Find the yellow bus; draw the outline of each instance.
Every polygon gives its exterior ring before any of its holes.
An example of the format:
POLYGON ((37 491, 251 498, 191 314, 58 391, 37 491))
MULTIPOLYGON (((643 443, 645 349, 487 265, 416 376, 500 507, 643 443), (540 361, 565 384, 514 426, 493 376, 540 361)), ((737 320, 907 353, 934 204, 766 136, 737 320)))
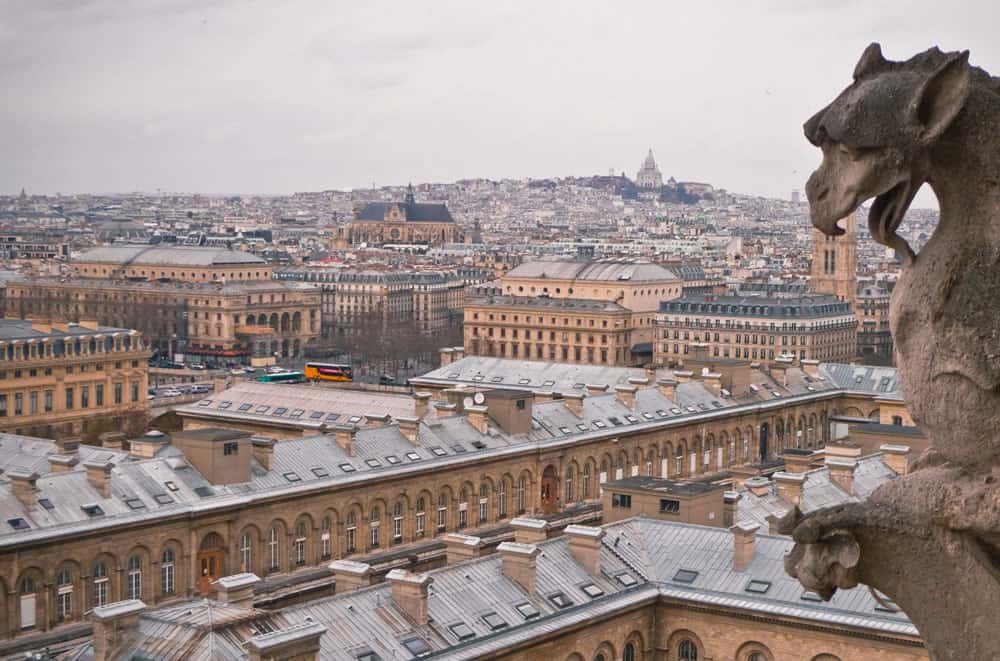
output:
POLYGON ((349 382, 353 381, 353 369, 350 365, 340 364, 314 363, 306 363, 304 370, 306 379, 317 380, 349 382))

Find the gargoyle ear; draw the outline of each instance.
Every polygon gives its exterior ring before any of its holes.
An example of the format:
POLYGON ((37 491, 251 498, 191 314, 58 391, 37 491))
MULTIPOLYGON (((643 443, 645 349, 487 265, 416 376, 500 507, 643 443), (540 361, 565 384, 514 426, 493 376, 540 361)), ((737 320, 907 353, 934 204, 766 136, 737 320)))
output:
POLYGON ((918 89, 915 101, 916 121, 921 129, 921 140, 926 143, 932 142, 945 132, 964 105, 969 91, 971 73, 968 64, 969 50, 951 56, 947 62, 938 68, 918 89))
POLYGON ((853 74, 853 79, 856 81, 865 76, 876 72, 887 63, 882 54, 880 44, 874 42, 866 48, 857 64, 853 74))

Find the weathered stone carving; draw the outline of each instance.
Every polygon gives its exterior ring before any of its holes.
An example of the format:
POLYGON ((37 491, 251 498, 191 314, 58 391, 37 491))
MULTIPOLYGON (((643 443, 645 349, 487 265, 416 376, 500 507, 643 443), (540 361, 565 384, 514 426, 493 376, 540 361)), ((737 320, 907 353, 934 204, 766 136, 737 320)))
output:
POLYGON ((883 485, 865 502, 821 510, 806 516, 795 510, 781 523, 798 543, 785 562, 789 573, 824 597, 862 582, 893 598, 918 626, 933 659, 1000 659, 1000 80, 968 64, 968 52, 944 53, 935 47, 904 62, 885 61, 878 44, 871 44, 860 59, 851 85, 804 125, 806 138, 823 151, 823 162, 807 183, 813 225, 830 235, 842 233, 836 222, 874 196, 868 223, 874 238, 904 255, 904 269, 892 298, 891 321, 907 403, 915 420, 926 430, 933 445, 910 474, 883 485), (940 224, 918 255, 895 233, 917 190, 926 181, 940 199, 940 224))

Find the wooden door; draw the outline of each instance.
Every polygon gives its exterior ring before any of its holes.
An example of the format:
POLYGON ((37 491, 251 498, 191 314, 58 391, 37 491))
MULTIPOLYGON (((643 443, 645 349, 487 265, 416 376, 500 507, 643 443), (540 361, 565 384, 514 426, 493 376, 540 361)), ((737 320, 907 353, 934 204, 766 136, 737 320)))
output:
POLYGON ((212 592, 211 584, 214 580, 220 577, 222 572, 222 550, 212 550, 199 552, 199 589, 202 595, 208 595, 212 592))

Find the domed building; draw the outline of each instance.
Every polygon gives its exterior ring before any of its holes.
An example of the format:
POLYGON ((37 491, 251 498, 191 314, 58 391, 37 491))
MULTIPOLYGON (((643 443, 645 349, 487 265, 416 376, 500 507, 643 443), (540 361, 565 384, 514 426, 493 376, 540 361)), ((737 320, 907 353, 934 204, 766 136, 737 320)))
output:
POLYGON ((636 185, 638 188, 651 189, 657 189, 663 186, 663 181, 662 175, 656 164, 651 148, 642 166, 636 176, 636 185))

